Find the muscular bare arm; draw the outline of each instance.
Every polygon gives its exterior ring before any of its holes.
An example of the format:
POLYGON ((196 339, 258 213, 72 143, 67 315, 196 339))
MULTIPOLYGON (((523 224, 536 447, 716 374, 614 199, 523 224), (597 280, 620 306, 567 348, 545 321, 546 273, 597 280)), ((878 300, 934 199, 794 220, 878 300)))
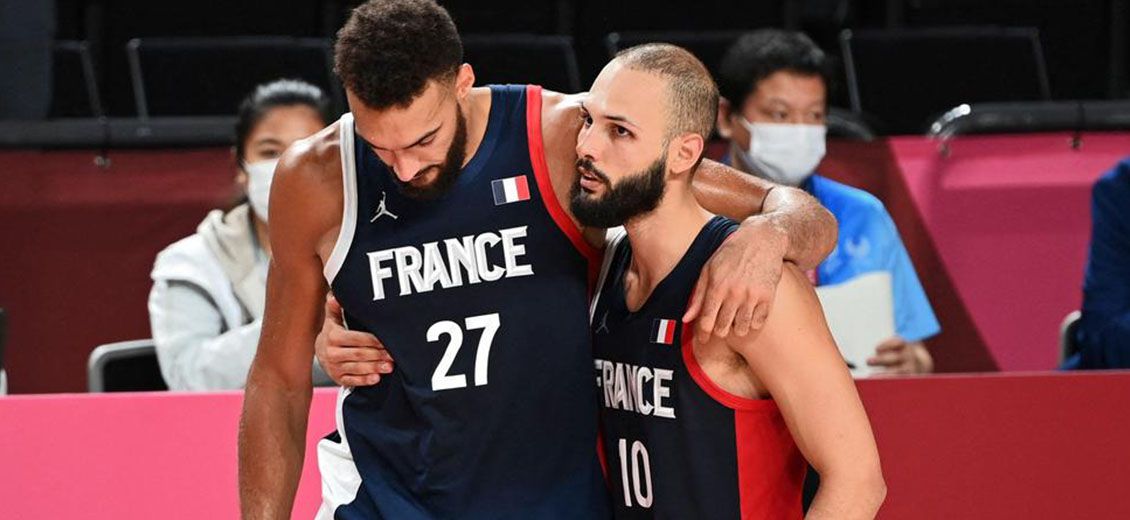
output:
POLYGON ((821 475, 820 487, 808 514, 808 519, 868 519, 874 517, 886 494, 876 446, 869 422, 852 380, 828 330, 817 297, 803 274, 794 266, 787 266, 778 289, 774 309, 762 330, 744 338, 733 338, 728 341, 730 348, 744 359, 764 388, 776 402, 800 450, 821 475))
POLYGON ((239 481, 242 517, 246 519, 289 519, 302 467, 308 414, 312 391, 310 363, 326 290, 318 248, 319 242, 340 217, 334 217, 327 208, 340 207, 324 197, 340 197, 325 186, 324 166, 313 149, 312 139, 295 144, 280 160, 272 186, 270 238, 273 253, 268 277, 266 306, 259 346, 247 382, 239 434, 239 481))
POLYGON ((837 224, 834 216, 813 197, 800 189, 777 185, 705 158, 695 173, 693 185, 697 199, 707 210, 741 222, 745 225, 765 223, 777 235, 776 246, 781 248, 784 259, 797 265, 803 270, 815 268, 835 247, 837 238, 837 224))

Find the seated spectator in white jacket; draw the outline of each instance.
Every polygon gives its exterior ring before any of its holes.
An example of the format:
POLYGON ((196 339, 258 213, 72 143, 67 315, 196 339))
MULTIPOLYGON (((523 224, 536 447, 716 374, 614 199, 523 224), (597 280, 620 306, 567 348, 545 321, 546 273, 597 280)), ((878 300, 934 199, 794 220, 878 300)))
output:
POLYGON ((265 301, 267 270, 271 251, 268 239, 268 198, 275 165, 287 146, 322 129, 330 118, 328 99, 318 87, 297 80, 280 80, 258 86, 240 105, 235 130, 235 155, 238 165, 234 180, 244 195, 241 202, 228 210, 212 210, 198 227, 196 233, 173 244, 158 254, 151 276, 154 282, 148 303, 153 338, 162 374, 170 390, 218 390, 243 388, 256 351, 265 301))

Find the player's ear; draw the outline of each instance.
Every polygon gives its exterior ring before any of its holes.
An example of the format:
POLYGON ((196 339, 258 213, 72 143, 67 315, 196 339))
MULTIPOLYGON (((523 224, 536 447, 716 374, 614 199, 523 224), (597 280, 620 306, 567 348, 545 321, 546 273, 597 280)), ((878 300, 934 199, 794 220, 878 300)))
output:
POLYGON ((689 172, 698 161, 704 150, 705 146, 705 141, 702 136, 696 133, 686 133, 672 139, 668 153, 668 168, 673 172, 678 173, 689 172))
POLYGON ((727 140, 731 138, 732 132, 732 124, 731 120, 732 110, 732 104, 725 98, 719 98, 719 104, 716 119, 717 129, 719 136, 727 140))
POLYGON ((472 66, 464 62, 459 68, 456 74, 455 81, 455 91, 458 99, 462 100, 466 98, 472 87, 474 86, 475 76, 472 66))

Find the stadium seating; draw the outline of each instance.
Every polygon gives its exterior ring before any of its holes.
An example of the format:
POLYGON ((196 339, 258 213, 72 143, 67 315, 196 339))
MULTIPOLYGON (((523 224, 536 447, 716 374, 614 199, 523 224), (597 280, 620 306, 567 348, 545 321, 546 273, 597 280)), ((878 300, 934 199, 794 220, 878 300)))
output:
POLYGON ((463 35, 464 59, 474 67, 478 84, 532 83, 541 85, 550 90, 573 93, 582 90, 579 72, 571 36, 542 36, 519 34, 493 34, 489 35, 463 35))
POLYGON ((963 103, 1050 100, 1050 88, 1038 32, 1033 28, 966 27, 958 28, 845 31, 841 34, 841 44, 851 106, 855 112, 873 115, 883 122, 887 134, 913 134, 923 132, 931 120, 942 111, 963 103))
POLYGON ((230 115, 235 112, 241 99, 255 86, 264 82, 281 78, 303 79, 322 88, 335 99, 339 107, 343 106, 340 90, 332 72, 332 60, 330 42, 324 39, 269 37, 227 37, 223 38, 148 38, 131 40, 127 47, 137 115, 142 118, 153 116, 189 116, 230 115), (205 78, 223 78, 223 81, 207 80, 205 78))
POLYGON ((55 41, 53 48, 53 88, 50 118, 103 117, 104 113, 89 44, 85 41, 55 41))
POLYGON ((614 32, 605 36, 604 41, 610 59, 621 50, 645 43, 656 42, 671 43, 682 47, 690 51, 704 63, 712 74, 716 74, 722 58, 729 46, 742 35, 743 31, 711 31, 697 32, 675 31, 646 31, 644 32, 614 32))

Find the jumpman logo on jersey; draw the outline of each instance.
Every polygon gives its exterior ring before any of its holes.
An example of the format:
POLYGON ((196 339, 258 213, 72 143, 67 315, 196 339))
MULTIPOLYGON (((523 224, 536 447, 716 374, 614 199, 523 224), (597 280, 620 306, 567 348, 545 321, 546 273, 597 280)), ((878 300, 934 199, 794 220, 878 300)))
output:
POLYGON ((379 203, 375 214, 370 221, 371 223, 376 221, 379 218, 386 215, 390 217, 395 220, 397 220, 398 216, 389 211, 386 206, 386 193, 382 190, 382 195, 380 203, 379 203))
POLYGON ((595 331, 596 334, 607 334, 610 332, 607 324, 608 312, 609 311, 605 311, 598 326, 595 331))

